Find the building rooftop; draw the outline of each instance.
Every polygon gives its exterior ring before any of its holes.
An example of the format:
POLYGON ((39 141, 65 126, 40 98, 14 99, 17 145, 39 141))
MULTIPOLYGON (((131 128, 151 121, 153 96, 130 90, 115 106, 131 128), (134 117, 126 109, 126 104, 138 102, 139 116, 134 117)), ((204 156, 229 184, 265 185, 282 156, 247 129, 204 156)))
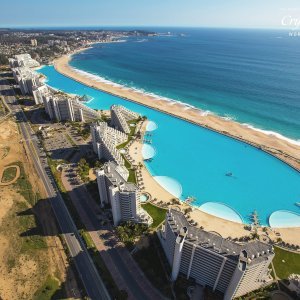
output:
POLYGON ((18 75, 22 77, 22 79, 26 79, 39 78, 39 75, 35 72, 29 68, 25 67, 18 67, 13 69, 16 73, 16 75, 18 75))
POLYGON ((180 235, 180 228, 187 228, 186 241, 200 246, 208 249, 214 252, 216 252, 233 260, 242 260, 248 263, 257 263, 269 255, 274 253, 273 251, 273 247, 264 243, 258 241, 254 241, 243 244, 241 244, 225 239, 218 235, 214 233, 206 231, 196 227, 190 225, 182 213, 172 209, 168 213, 168 220, 172 227, 173 231, 177 231, 177 234, 180 235))
POLYGON ((113 185, 120 188, 120 190, 126 191, 128 192, 135 191, 138 189, 136 185, 132 183, 127 182, 124 174, 126 174, 128 178, 128 171, 125 167, 118 165, 115 162, 111 161, 104 164, 103 169, 105 174, 110 181, 112 185, 113 185))

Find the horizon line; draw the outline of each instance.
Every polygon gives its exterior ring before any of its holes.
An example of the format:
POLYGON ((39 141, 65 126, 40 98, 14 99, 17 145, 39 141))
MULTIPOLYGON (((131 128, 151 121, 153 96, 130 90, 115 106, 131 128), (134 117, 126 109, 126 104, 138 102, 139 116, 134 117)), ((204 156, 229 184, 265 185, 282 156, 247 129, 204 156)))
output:
POLYGON ((101 28, 105 29, 110 28, 134 28, 137 30, 140 28, 180 28, 209 29, 244 29, 271 30, 293 30, 292 28, 274 27, 244 27, 222 26, 203 26, 181 25, 126 25, 5 25, 0 25, 0 29, 49 29, 53 28, 57 29, 62 28, 60 29, 69 28, 90 28, 92 27, 101 29, 101 28))

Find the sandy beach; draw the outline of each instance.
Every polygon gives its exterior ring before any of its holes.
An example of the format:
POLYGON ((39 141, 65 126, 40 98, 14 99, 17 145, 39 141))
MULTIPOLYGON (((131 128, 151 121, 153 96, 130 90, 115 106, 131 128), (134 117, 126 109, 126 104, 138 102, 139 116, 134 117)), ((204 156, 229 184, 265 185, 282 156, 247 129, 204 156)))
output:
MULTIPOLYGON (((60 73, 90 87, 95 88, 143 105, 150 107, 186 120, 221 133, 246 142, 255 146, 275 156, 284 161, 296 169, 300 171, 300 146, 275 136, 266 134, 233 121, 222 118, 215 115, 201 113, 199 109, 189 108, 183 104, 175 103, 144 94, 131 89, 125 89, 120 86, 98 81, 92 77, 88 77, 69 66, 71 55, 66 55, 54 61, 54 67, 60 73)), ((190 214, 192 219, 207 230, 212 231, 216 231, 224 237, 241 237, 249 234, 250 232, 244 229, 244 224, 237 223, 222 219, 204 212, 198 209, 194 209, 190 214)), ((166 203, 175 197, 169 193, 160 186, 153 178, 146 168, 142 167, 142 176, 145 186, 145 190, 150 192, 152 199, 156 198, 166 203)), ((276 231, 281 233, 283 240, 290 243, 299 244, 297 237, 300 233, 300 228, 286 228, 284 229, 276 229, 276 231)), ((137 162, 143 162, 141 151, 142 143, 137 141, 130 147, 129 152, 130 156, 137 162)), ((179 207, 183 210, 189 206, 183 203, 179 207)), ((270 230, 270 237, 276 239, 275 234, 270 230)), ((77 51, 77 52, 86 50, 88 48, 84 48, 77 51)))
MULTIPOLYGON (((191 206, 193 209, 193 211, 189 213, 192 220, 198 223, 198 226, 203 226, 205 230, 216 232, 227 239, 229 237, 234 238, 240 238, 245 236, 249 236, 250 232, 245 228, 244 224, 234 222, 220 218, 202 211, 196 207, 191 206)), ((151 201, 157 198, 157 201, 151 202, 156 205, 161 201, 167 204, 171 202, 175 197, 163 188, 152 176, 143 163, 142 150, 143 144, 141 140, 135 140, 129 148, 128 153, 137 166, 142 163, 144 166, 140 169, 144 185, 144 190, 151 195, 151 201)), ((268 229, 268 236, 275 241, 278 237, 274 232, 279 232, 282 239, 286 242, 292 244, 300 244, 298 237, 300 234, 300 228, 276 228, 276 230, 268 229)), ((188 204, 181 202, 181 204, 167 205, 176 209, 179 209, 183 212, 190 207, 188 204)), ((266 234, 261 228, 257 231, 261 234, 261 238, 266 237, 266 234)), ((144 123, 140 131, 144 132, 146 128, 147 122, 144 123)))
MULTIPOLYGON (((269 135, 257 130, 253 129, 234 121, 225 119, 215 115, 201 113, 200 109, 189 108, 185 105, 180 103, 170 103, 170 101, 165 100, 141 93, 132 89, 125 89, 120 86, 97 81, 91 77, 88 77, 69 66, 71 55, 65 55, 54 61, 54 68, 60 73, 86 85, 115 95, 126 99, 164 112, 186 120, 207 128, 217 131, 221 133, 249 143, 268 152, 289 164, 300 171, 300 145, 294 144, 288 141, 273 135, 269 135)), ((84 48, 77 51, 83 51, 88 48, 84 48)))

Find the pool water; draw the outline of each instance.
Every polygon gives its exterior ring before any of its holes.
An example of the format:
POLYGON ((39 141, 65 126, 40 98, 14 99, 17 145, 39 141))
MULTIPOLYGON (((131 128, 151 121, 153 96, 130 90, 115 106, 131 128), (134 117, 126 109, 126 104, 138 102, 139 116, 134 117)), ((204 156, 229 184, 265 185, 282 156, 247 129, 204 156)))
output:
MULTIPOLYGON (((256 209, 262 225, 268 225, 269 218, 275 211, 286 211, 294 213, 286 216, 285 227, 298 225, 300 208, 294 204, 300 201, 300 173, 274 157, 249 145, 185 121, 126 100, 85 86, 56 72, 52 66, 48 66, 38 70, 48 77, 48 84, 69 93, 75 93, 81 95, 87 95, 93 99, 86 104, 91 108, 102 109, 108 109, 113 104, 119 104, 148 117, 151 122, 147 130, 151 132, 151 136, 146 138, 151 140, 151 144, 156 150, 155 155, 151 161, 145 162, 147 168, 157 181, 173 195, 183 200, 189 196, 194 196, 197 200, 192 204, 199 207, 206 203, 211 204, 201 207, 207 212, 228 219, 241 219, 245 223, 250 223, 250 215, 256 209), (232 176, 226 176, 229 172, 232 176)), ((273 227, 279 222, 278 218, 274 218, 273 227)))
POLYGON ((201 210, 210 214, 217 215, 222 218, 233 221, 239 223, 244 223, 243 219, 238 212, 237 212, 225 204, 213 202, 207 202, 203 204, 200 207, 201 210))
POLYGON ((156 123, 152 121, 148 121, 146 128, 146 132, 147 130, 148 132, 156 130, 158 127, 156 123))
POLYGON ((142 154, 143 158, 144 159, 146 160, 151 159, 155 156, 156 152, 155 148, 150 145, 146 144, 143 144, 142 150, 142 154))
POLYGON ((149 200, 149 196, 145 194, 141 194, 140 199, 141 202, 145 202, 149 200))
POLYGON ((272 213, 269 219, 269 223, 271 227, 279 228, 286 227, 300 227, 300 214, 288 211, 276 211, 272 213))

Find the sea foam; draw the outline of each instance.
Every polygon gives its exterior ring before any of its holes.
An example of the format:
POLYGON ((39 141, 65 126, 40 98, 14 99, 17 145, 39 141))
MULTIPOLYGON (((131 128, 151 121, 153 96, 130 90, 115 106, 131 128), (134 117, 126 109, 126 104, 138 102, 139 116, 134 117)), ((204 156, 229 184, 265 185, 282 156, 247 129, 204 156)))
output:
MULTIPOLYGON (((124 90, 133 91, 139 94, 149 96, 154 100, 162 100, 168 102, 170 106, 177 104, 182 105, 184 110, 192 109, 198 111, 201 116, 206 116, 210 114, 215 115, 225 120, 230 121, 235 121, 235 117, 227 115, 223 116, 218 115, 208 110, 203 110, 190 104, 184 102, 179 100, 176 100, 162 96, 156 94, 139 88, 131 87, 118 83, 112 81, 96 74, 90 73, 79 69, 74 67, 71 67, 75 72, 87 78, 89 78, 95 81, 123 89, 124 90)), ((244 123, 239 123, 242 125, 251 129, 265 134, 269 136, 274 136, 280 139, 288 142, 294 145, 300 146, 300 140, 295 140, 287 137, 277 132, 258 128, 250 124, 244 123)))

